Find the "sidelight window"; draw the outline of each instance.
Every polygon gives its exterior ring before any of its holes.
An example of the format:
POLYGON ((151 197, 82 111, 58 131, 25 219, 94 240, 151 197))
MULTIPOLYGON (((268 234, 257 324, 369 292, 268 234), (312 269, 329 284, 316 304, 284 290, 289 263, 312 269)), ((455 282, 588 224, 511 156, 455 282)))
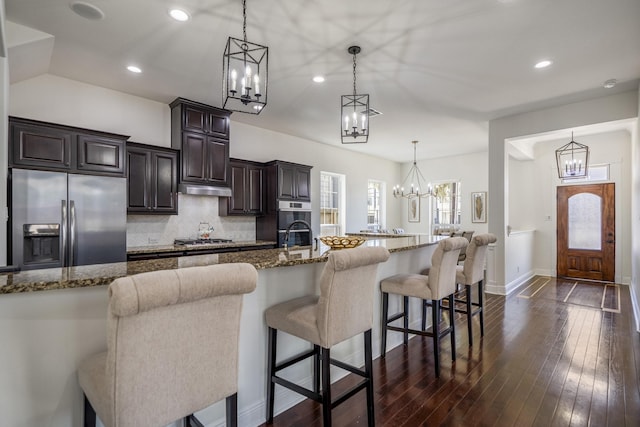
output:
POLYGON ((341 235, 345 227, 345 175, 326 172, 321 172, 320 180, 321 184, 320 199, 320 229, 321 235, 341 235))

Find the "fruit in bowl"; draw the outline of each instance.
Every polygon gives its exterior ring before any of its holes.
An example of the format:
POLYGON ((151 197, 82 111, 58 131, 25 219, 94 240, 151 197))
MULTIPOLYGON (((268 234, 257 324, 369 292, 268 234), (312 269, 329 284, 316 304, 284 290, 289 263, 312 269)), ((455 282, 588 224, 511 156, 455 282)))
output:
POLYGON ((362 244, 365 240, 364 238, 357 236, 323 236, 318 238, 326 245, 333 249, 354 248, 362 244))

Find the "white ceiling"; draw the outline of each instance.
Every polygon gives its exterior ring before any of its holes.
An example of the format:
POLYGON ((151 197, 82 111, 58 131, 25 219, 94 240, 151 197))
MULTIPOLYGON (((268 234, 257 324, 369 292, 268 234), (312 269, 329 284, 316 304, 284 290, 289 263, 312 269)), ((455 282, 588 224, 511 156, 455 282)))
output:
MULTIPOLYGON (((247 0, 247 40, 269 46, 269 81, 268 104, 260 116, 233 113, 232 120, 332 145, 340 145, 340 96, 352 91, 352 59, 346 49, 355 43, 363 48, 357 59, 357 92, 371 94, 371 106, 384 114, 370 119, 370 143, 342 147, 397 161, 411 161, 414 152, 410 140, 419 140, 418 159, 424 159, 487 150, 488 119, 638 87, 640 72, 640 0, 247 0), (539 71, 532 66, 541 59, 552 59, 553 66, 539 71), (615 77, 620 83, 613 89, 601 88, 604 81, 615 77), (311 80, 315 74, 323 74, 327 81, 318 85, 311 80)), ((222 54, 228 36, 242 38, 242 0, 85 0, 104 11, 104 20, 94 21, 77 16, 69 7, 70 0, 5 0, 11 83, 18 82, 44 72, 168 103, 178 96, 221 107, 222 54), (177 5, 190 12, 192 19, 184 24, 171 20, 166 10, 177 5), (144 72, 134 76, 124 68, 135 62, 144 72)))

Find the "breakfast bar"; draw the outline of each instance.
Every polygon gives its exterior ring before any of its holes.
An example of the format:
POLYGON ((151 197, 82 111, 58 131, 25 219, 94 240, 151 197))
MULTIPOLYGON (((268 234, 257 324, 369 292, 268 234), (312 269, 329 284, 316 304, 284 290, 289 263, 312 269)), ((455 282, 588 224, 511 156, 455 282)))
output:
MULTIPOLYGON (((271 249, 156 259, 97 265, 17 272, 0 275, 0 335, 4 337, 21 336, 10 341, 19 345, 4 346, 0 353, 0 361, 6 367, 0 387, 10 389, 11 401, 0 403, 3 411, 31 414, 30 425, 47 425, 51 412, 70 425, 77 425, 81 417, 82 395, 76 379, 76 367, 87 356, 103 350, 106 345, 107 285, 116 278, 144 272, 223 263, 248 262, 258 269, 257 290, 245 296, 241 321, 240 342, 238 413, 240 425, 258 425, 264 422, 266 379, 266 329, 263 312, 266 308, 286 300, 318 292, 316 285, 327 258, 328 247, 320 243, 319 248, 305 247, 271 249), (33 351, 44 343, 47 350, 45 355, 33 351)), ((386 247, 392 255, 388 261, 380 265, 377 280, 401 272, 417 272, 428 266, 438 238, 408 235, 404 237, 367 239, 363 245, 386 247)), ((362 364, 361 343, 348 340, 336 346, 334 354, 337 358, 356 365, 362 364)), ((279 358, 285 358, 305 348, 305 343, 283 333, 279 358)), ((277 387, 275 412, 278 413, 300 401, 300 396, 277 387)), ((206 424, 215 424, 224 418, 224 403, 218 403, 201 412, 198 417, 206 424)), ((301 367, 297 370, 291 367, 286 373, 292 380, 304 385, 311 384, 311 367, 301 367)), ((380 350, 380 310, 374 309, 373 356, 378 357, 380 350)), ((400 345, 402 336, 391 335, 388 344, 388 348, 400 345)), ((400 300, 390 302, 391 310, 398 310, 400 300)), ((375 307, 380 307, 380 296, 376 291, 375 307)), ((335 371, 333 381, 345 373, 335 371)), ((419 313, 418 307, 412 308, 412 312, 419 313)))

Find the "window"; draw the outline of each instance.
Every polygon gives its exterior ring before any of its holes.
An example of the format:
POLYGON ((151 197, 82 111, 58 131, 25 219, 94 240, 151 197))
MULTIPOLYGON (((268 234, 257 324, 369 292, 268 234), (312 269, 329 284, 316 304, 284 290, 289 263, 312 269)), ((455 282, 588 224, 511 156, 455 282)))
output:
POLYGON ((438 225, 452 225, 461 223, 461 183, 456 181, 434 184, 434 190, 435 196, 432 200, 432 208, 431 213, 432 219, 431 223, 438 225))
POLYGON ((589 168, 587 177, 574 179, 563 179, 562 182, 570 184, 572 183, 588 181, 609 181, 609 176, 610 164, 601 164, 599 165, 589 165, 589 168))
POLYGON ((383 216, 384 208, 384 202, 383 198, 384 194, 384 183, 380 181, 370 180, 368 182, 367 222, 368 229, 377 230, 384 228, 384 220, 383 216))
POLYGON ((345 176, 326 172, 321 172, 320 180, 321 184, 320 211, 320 233, 322 236, 329 235, 341 235, 345 225, 344 201, 345 187, 345 176))

